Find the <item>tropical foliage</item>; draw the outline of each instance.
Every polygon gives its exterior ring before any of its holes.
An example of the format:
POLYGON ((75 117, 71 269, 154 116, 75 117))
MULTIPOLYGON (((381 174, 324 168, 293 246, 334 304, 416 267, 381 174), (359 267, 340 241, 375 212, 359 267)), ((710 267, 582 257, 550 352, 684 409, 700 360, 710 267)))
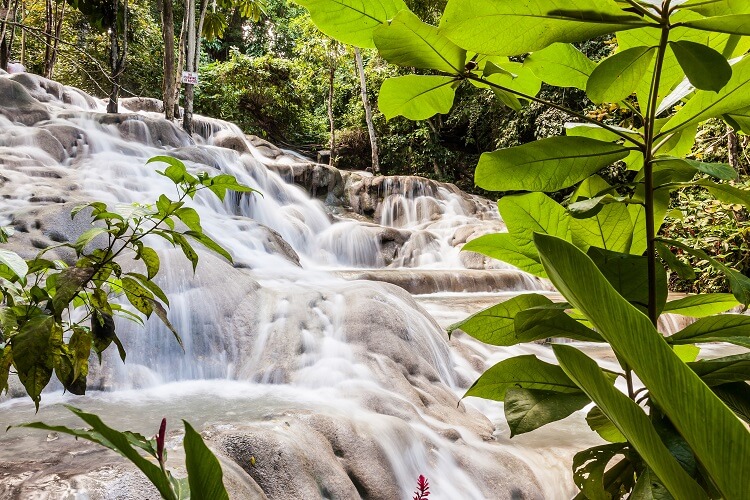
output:
POLYGON ((463 248, 506 261, 532 274, 550 279, 566 300, 558 304, 541 295, 522 296, 480 312, 453 326, 485 342, 505 346, 552 337, 609 343, 621 367, 613 372, 603 370, 577 346, 553 345, 557 366, 529 355, 505 360, 486 371, 466 394, 501 401, 513 435, 529 432, 592 404, 586 422, 609 443, 582 451, 574 459, 574 478, 584 498, 746 498, 750 458, 750 434, 742 420, 750 421, 747 354, 696 362, 700 344, 719 340, 750 348, 748 315, 718 313, 750 304, 750 279, 700 250, 659 235, 673 196, 683 190, 701 190, 722 203, 750 207, 750 195, 736 185, 737 174, 729 165, 689 159, 699 123, 718 117, 741 131, 750 101, 750 28, 750 9, 745 2, 718 1, 556 0, 449 0, 437 26, 425 23, 399 0, 299 0, 323 32, 347 44, 375 48, 388 63, 413 69, 412 73, 384 80, 379 93, 379 108, 387 116, 422 120, 451 111, 458 90, 468 85, 491 89, 500 103, 519 111, 532 102, 568 115, 567 134, 481 155, 474 181, 486 190, 519 192, 501 199, 498 206, 509 233, 480 237, 463 248), (703 259, 726 277, 733 293, 696 295, 669 302, 667 294, 667 272, 688 278, 694 271, 674 250, 703 259), (628 109, 630 118, 622 124, 611 124, 539 96, 542 85, 578 89, 606 110, 628 109), (572 44, 613 35, 618 48, 611 56, 594 62, 572 44), (692 325, 665 338, 656 328, 664 312, 698 318, 692 325), (615 185, 607 182, 599 173, 615 164, 632 172, 615 185), (572 192, 562 204, 547 195, 562 190, 572 192))

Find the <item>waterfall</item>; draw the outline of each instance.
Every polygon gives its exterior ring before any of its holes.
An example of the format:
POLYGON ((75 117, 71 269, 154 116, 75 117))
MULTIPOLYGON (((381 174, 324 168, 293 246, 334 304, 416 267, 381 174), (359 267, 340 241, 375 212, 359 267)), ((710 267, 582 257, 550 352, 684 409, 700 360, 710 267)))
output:
MULTIPOLYGON (((63 394, 54 386, 44 393, 38 417, 17 386, 0 401, 0 421, 7 425, 33 420, 79 426, 60 405, 65 402, 98 412, 111 425, 152 435, 163 415, 175 426, 181 417, 200 427, 223 460, 232 498, 409 498, 420 473, 430 479, 432 499, 567 498, 575 493, 569 468, 573 449, 599 440, 586 429, 580 413, 555 425, 540 438, 526 436, 509 441, 500 403, 459 399, 475 378, 495 361, 522 352, 551 357, 546 347, 536 345, 496 350, 460 335, 449 341, 444 328, 452 321, 518 292, 552 292, 549 284, 510 267, 459 251, 468 239, 505 229, 494 203, 460 191, 454 186, 416 177, 378 177, 316 165, 254 137, 246 137, 235 125, 198 116, 193 137, 155 113, 160 103, 144 99, 124 99, 117 115, 103 114, 103 103, 77 90, 28 74, 0 75, 0 223, 17 229, 10 247, 26 256, 56 241, 74 238, 86 228, 86 221, 67 215, 74 204, 98 199, 114 206, 151 201, 175 188, 146 161, 157 154, 181 158, 191 172, 229 173, 263 195, 229 194, 223 202, 201 193, 188 203, 200 213, 204 230, 231 253, 235 266, 202 249, 196 275, 178 251, 158 243, 163 268, 158 280, 171 299, 169 316, 184 340, 184 352, 159 322, 149 319, 145 328, 122 321, 116 327, 128 353, 125 364, 111 351, 100 368, 94 359, 85 398, 63 394), (556 428, 567 436, 553 444, 556 428)), ((154 494, 130 466, 104 450, 55 435, 17 429, 0 437, 0 496, 4 498, 143 498, 154 494)), ((179 433, 172 434, 170 463, 180 472, 179 433)))

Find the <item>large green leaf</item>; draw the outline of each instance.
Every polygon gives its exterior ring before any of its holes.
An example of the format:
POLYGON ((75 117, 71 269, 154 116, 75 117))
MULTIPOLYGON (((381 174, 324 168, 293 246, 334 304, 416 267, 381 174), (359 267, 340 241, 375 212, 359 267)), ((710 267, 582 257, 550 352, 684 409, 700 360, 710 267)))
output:
POLYGON ((670 157, 658 157, 654 162, 660 167, 669 169, 670 167, 685 170, 689 169, 698 172, 707 174, 722 180, 737 180, 738 174, 731 165, 723 163, 707 163, 684 158, 670 157))
MULTIPOLYGON (((742 498, 745 492, 743 485, 737 482, 737 477, 750 477, 750 433, 734 415, 683 361, 675 355, 664 339, 647 318, 618 294, 589 258, 572 245, 558 238, 537 234, 535 241, 543 264, 552 282, 571 304, 583 313, 612 347, 619 359, 628 364, 648 389, 651 397, 688 443, 722 493, 728 498, 742 498)), ((600 403, 600 396, 594 397, 593 390, 600 391, 603 385, 590 377, 600 378, 596 364, 580 353, 571 353, 571 348, 555 345, 556 354, 568 351, 568 358, 563 366, 579 375, 576 380, 614 423, 619 411, 639 412, 647 419, 640 408, 621 393, 617 398, 635 406, 629 410, 616 409, 608 412, 600 403), (580 371, 585 366, 585 374, 580 371)), ((643 451, 653 445, 658 437, 648 438, 649 443, 642 443, 641 429, 635 432, 628 432, 618 424, 621 431, 645 458, 643 451)), ((672 492, 674 487, 695 483, 688 477, 663 473, 647 460, 663 481, 681 477, 677 484, 665 484, 672 492)), ((681 498, 691 498, 697 491, 691 488, 681 498)))
POLYGON ((744 0, 689 0, 680 7, 697 12, 707 17, 714 16, 720 16, 732 14, 737 14, 750 13, 750 5, 744 0))
MULTIPOLYGON (((587 253, 599 270, 616 291, 629 302, 637 307, 642 311, 648 311, 648 261, 647 257, 614 252, 594 247, 590 247, 587 253)), ((667 276, 663 267, 657 265, 657 311, 661 313, 668 296, 667 276)))
POLYGON ((547 277, 541 263, 522 252, 514 242, 512 236, 507 233, 492 234, 484 235, 468 242, 463 246, 462 250, 476 252, 512 265, 521 270, 540 277, 547 277))
POLYGON ((373 35, 375 29, 392 19, 401 11, 408 8, 403 0, 294 0, 299 4, 308 9, 313 21, 320 30, 327 35, 346 44, 364 48, 374 48, 373 35))
POLYGON ((445 114, 449 112, 452 106, 455 95, 455 90, 454 86, 455 78, 447 76, 421 75, 407 75, 386 79, 381 86, 378 101, 378 107, 387 120, 400 115, 412 120, 423 120, 429 118, 438 113, 445 114))
POLYGON ((17 253, 4 249, 0 249, 0 264, 7 266, 16 277, 23 279, 28 272, 28 267, 25 261, 17 253))
POLYGON ((586 40, 619 30, 635 28, 646 24, 642 19, 620 9, 613 0, 527 0, 521 2, 514 0, 449 0, 440 23, 440 29, 457 45, 479 53, 511 56, 542 49, 555 42, 574 42, 586 40))
POLYGON ((56 289, 52 302, 52 309, 54 310, 56 319, 60 319, 63 312, 69 306, 71 302, 79 293, 83 291, 85 285, 91 280, 95 273, 95 269, 91 267, 70 267, 61 271, 58 275, 56 289))
POLYGON ((52 338, 56 330, 62 336, 61 330, 52 317, 44 315, 32 318, 21 327, 18 333, 11 338, 13 364, 21 382, 38 409, 39 402, 41 398, 41 392, 49 382, 53 371, 52 338))
POLYGON ((586 421, 590 428, 602 437, 604 440, 615 443, 626 442, 626 439, 614 424, 601 410, 598 406, 594 406, 588 413, 586 417, 586 421))
POLYGON ((667 313, 678 314, 691 317, 700 318, 725 312, 740 305, 738 301, 731 294, 725 293, 716 293, 712 294, 705 294, 693 295, 667 302, 663 312, 667 313))
POLYGON ((516 314, 514 319, 515 335, 524 342, 528 342, 550 338, 563 338, 584 341, 600 342, 603 340, 598 334, 567 314, 564 309, 560 308, 560 304, 538 306, 527 309, 516 314))
POLYGON ((504 411, 511 433, 511 437, 537 429, 549 423, 563 419, 586 406, 591 401, 583 392, 575 393, 562 393, 555 391, 524 389, 509 389, 506 394, 504 402, 504 411))
POLYGON ((223 474, 219 461, 205 444, 202 438, 187 421, 183 420, 185 428, 184 448, 186 456, 185 460, 190 490, 190 497, 195 499, 230 500, 223 483, 223 474))
POLYGON ((571 218, 571 228, 573 239, 577 246, 585 250, 592 246, 619 252, 628 252, 631 247, 633 232, 633 224, 627 205, 620 203, 612 203, 603 206, 593 217, 582 219, 571 218))
POLYGON ((458 329, 485 343, 500 346, 510 346, 526 340, 519 339, 515 334, 514 321, 515 316, 520 312, 531 307, 552 304, 551 300, 541 295, 535 294, 523 294, 496 305, 480 311, 461 321, 451 325, 448 329, 449 334, 458 329))
MULTIPOLYGON (((521 63, 512 61, 500 63, 496 65, 490 61, 486 65, 484 77, 485 80, 508 89, 512 91, 532 97, 537 95, 541 89, 542 81, 527 67, 521 63)), ((497 91, 497 88, 492 87, 493 91, 497 91)))
POLYGON ((693 124, 701 122, 713 117, 718 117, 750 106, 750 57, 745 57, 733 66, 733 74, 728 84, 718 93, 711 91, 698 91, 665 125, 659 135, 663 136, 679 130, 693 124))
POLYGON ((475 185, 491 191, 513 191, 517 190, 553 192, 572 186, 594 173, 628 156, 629 150, 622 145, 581 137, 554 137, 537 141, 524 145, 482 154, 475 172, 475 185))
POLYGON ((395 65, 437 70, 456 74, 463 73, 466 59, 466 51, 457 46, 438 32, 438 28, 423 22, 409 10, 400 11, 389 25, 383 25, 377 28, 374 33, 374 40, 381 57, 395 65))
POLYGON ((750 380, 750 352, 737 355, 729 356, 720 358, 689 362, 688 366, 694 370, 707 385, 713 386, 730 383, 750 380))
POLYGON ((724 56, 715 50, 703 44, 690 41, 684 40, 671 43, 669 45, 691 84, 697 89, 717 92, 727 84, 732 74, 732 69, 724 56))
POLYGON ((587 95, 594 103, 613 102, 618 102, 630 96, 636 89, 639 83, 648 70, 656 51, 656 47, 642 46, 621 51, 599 63, 588 79, 586 90, 587 95))
POLYGON ((530 69, 540 79, 546 83, 560 87, 571 87, 584 90, 589 76, 597 65, 593 62, 571 44, 555 43, 539 51, 534 52, 525 58, 523 64, 530 69))
POLYGON ((559 366, 544 362, 532 355, 523 355, 507 359, 496 364, 483 373, 480 377, 469 389, 463 397, 472 396, 499 401, 503 401, 508 390, 516 388, 544 390, 572 394, 580 393, 580 389, 576 385, 563 371, 559 366))
POLYGON ((654 469, 670 491, 681 499, 700 499, 707 497, 698 484, 686 473, 664 445, 646 413, 636 403, 610 384, 604 374, 594 361, 573 347, 558 344, 552 347, 563 370, 598 406, 628 440, 647 464, 654 469))
POLYGON ((750 347, 750 316, 738 314, 725 314, 702 318, 678 332, 667 338, 667 341, 675 345, 712 342, 728 342, 750 347))
POLYGON ((570 240, 569 217, 562 206, 547 196, 541 193, 529 193, 521 195, 505 196, 498 201, 498 209, 517 248, 526 255, 536 259, 536 251, 533 241, 533 236, 535 232, 554 235, 570 240))
POLYGON ((738 14, 732 15, 712 17, 686 22, 684 25, 691 28, 701 30, 725 33, 743 36, 750 36, 750 14, 738 14))
POLYGON ((589 448, 578 453, 574 456, 573 463, 573 478, 575 483, 581 490, 581 494, 575 497, 575 500, 579 500, 581 498, 591 500, 608 500, 612 497, 606 491, 606 479, 605 470, 609 462, 617 455, 623 453, 625 445, 620 443, 616 443, 589 448))

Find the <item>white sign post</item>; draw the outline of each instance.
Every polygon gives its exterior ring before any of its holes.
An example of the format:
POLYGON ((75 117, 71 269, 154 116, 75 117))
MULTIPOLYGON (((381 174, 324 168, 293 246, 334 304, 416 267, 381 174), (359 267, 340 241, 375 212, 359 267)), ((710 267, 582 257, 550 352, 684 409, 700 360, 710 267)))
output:
POLYGON ((199 80, 197 72, 191 72, 183 71, 182 74, 181 83, 186 84, 197 85, 199 80))

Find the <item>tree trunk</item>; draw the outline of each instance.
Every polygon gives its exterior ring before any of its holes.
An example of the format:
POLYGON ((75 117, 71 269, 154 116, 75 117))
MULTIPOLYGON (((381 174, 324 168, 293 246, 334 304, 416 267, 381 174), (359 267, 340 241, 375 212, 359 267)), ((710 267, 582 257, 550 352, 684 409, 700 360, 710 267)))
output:
POLYGON ((185 61, 188 19, 189 17, 189 1, 185 0, 183 17, 180 34, 178 60, 175 76, 175 85, 174 89, 175 93, 175 106, 174 113, 175 117, 179 119, 181 116, 181 112, 179 106, 181 85, 181 75, 185 68, 185 61))
POLYGON ((329 165, 334 166, 335 150, 335 124, 333 110, 334 82, 335 73, 336 69, 335 64, 332 60, 329 69, 329 93, 327 103, 327 109, 330 127, 329 156, 329 165))
POLYGON ((195 37, 196 37, 195 59, 194 64, 194 71, 198 71, 199 66, 200 62, 201 46, 202 42, 202 34, 205 18, 207 11, 208 4, 208 0, 201 0, 200 14, 195 37))
MULTIPOLYGON (((7 64, 9 63, 15 39, 16 33, 16 26, 14 25, 10 31, 9 37, 7 33, 7 27, 3 39, 8 39, 7 46, 7 50, 5 54, 6 63, 5 66, 0 66, 7 70, 7 64)), ((9 18, 16 22, 18 17, 19 0, 15 0, 12 12, 9 18)))
POLYGON ((379 160, 379 156, 376 133, 372 119, 372 111, 367 94, 366 82, 362 58, 359 48, 355 48, 355 58, 361 86, 362 99, 365 111, 365 116, 372 149, 372 169, 374 174, 380 174, 379 160))
POLYGON ((116 113, 118 110, 118 103, 120 91, 120 78, 125 69, 127 52, 128 12, 128 0, 124 0, 123 6, 122 25, 122 46, 120 46, 119 26, 117 13, 119 5, 119 0, 112 0, 113 13, 114 12, 110 30, 110 57, 112 88, 107 109, 107 113, 116 113))
POLYGON ((46 77, 52 79, 58 53, 59 42, 61 35, 61 31, 63 23, 66 4, 66 2, 55 3, 53 23, 54 25, 54 39, 49 62, 49 68, 48 70, 49 76, 46 77))
MULTIPOLYGON (((21 42, 20 57, 20 61, 21 65, 25 67, 26 61, 25 55, 26 47, 25 30, 21 28, 21 42)), ((22 13, 22 18, 21 23, 23 24, 26 20, 26 5, 25 1, 22 1, 22 7, 21 5, 22 13)))
MULTIPOLYGON (((191 72, 195 71, 196 40, 195 19, 195 0, 187 0, 188 20, 186 35, 187 46, 185 55, 186 71, 191 72)), ((183 124, 184 130, 189 134, 193 134, 193 125, 192 121, 193 109, 194 85, 185 83, 185 93, 183 124)))
POLYGON ((45 0, 45 45, 44 68, 44 76, 47 78, 51 78, 52 71, 51 62, 52 57, 53 37, 54 24, 53 23, 53 9, 52 4, 53 0, 45 0))
POLYGON ((2 28, 0 31, 0 69, 7 70, 10 57, 10 53, 12 45, 12 39, 15 27, 11 30, 10 40, 8 40, 8 21, 12 18, 15 22, 18 5, 18 0, 15 1, 15 5, 13 9, 10 8, 10 0, 4 0, 0 5, 5 9, 7 9, 2 17, 2 28))
POLYGON ((172 0, 161 0, 161 6, 162 34, 164 46, 164 52, 163 69, 164 73, 163 82, 163 95, 165 115, 166 119, 173 120, 175 116, 175 89, 176 85, 175 66, 174 25, 174 16, 172 0))

